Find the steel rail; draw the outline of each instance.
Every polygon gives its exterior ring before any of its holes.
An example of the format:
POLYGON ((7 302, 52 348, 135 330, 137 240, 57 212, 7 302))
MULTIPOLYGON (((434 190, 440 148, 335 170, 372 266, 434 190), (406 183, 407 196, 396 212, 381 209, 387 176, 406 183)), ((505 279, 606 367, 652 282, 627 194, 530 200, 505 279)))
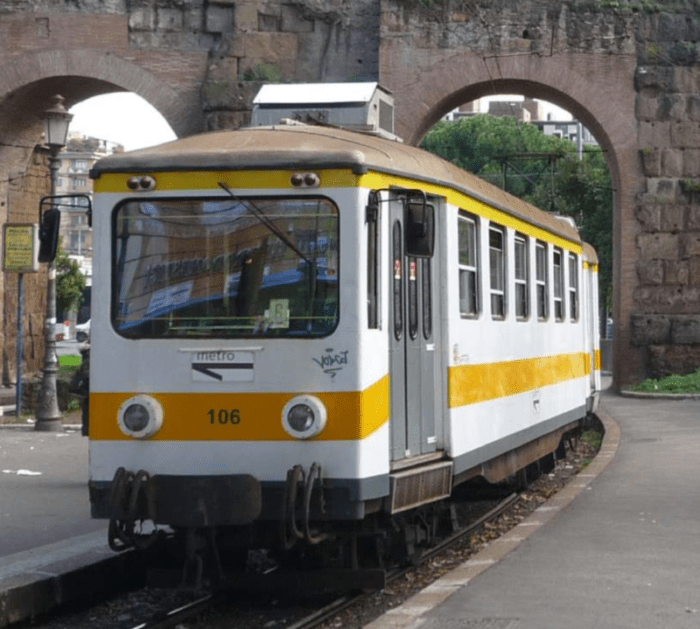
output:
MULTIPOLYGON (((513 493, 479 518, 460 529, 444 540, 421 554, 416 564, 390 571, 385 579, 387 584, 397 580, 421 564, 434 557, 503 513, 520 498, 520 494, 513 493)), ((220 594, 209 594, 201 598, 171 611, 157 615, 149 621, 136 625, 132 629, 168 629, 189 618, 205 610, 219 599, 220 594)), ((342 596, 321 608, 290 625, 285 629, 312 629, 342 611, 371 597, 375 592, 366 592, 353 596, 342 596)))
POLYGON ((156 615, 148 621, 136 625, 131 629, 168 629, 193 616, 205 610, 214 602, 216 598, 214 594, 208 594, 196 600, 169 611, 160 613, 156 615))

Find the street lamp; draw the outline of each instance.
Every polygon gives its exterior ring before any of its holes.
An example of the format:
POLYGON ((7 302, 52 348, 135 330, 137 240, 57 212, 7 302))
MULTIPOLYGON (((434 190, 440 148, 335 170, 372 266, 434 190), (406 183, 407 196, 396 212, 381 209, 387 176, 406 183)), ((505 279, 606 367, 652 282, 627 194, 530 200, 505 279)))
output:
MULTIPOLYGON (((43 374, 37 408, 35 429, 41 431, 59 432, 63 430, 61 415, 58 405, 56 376, 58 368, 56 349, 56 270, 53 261, 48 262, 48 278, 45 329, 45 350, 43 374)), ((62 95, 52 96, 53 105, 45 112, 46 144, 49 148, 50 192, 52 196, 56 194, 57 176, 61 161, 57 154, 66 144, 68 129, 72 116, 64 107, 62 95)))

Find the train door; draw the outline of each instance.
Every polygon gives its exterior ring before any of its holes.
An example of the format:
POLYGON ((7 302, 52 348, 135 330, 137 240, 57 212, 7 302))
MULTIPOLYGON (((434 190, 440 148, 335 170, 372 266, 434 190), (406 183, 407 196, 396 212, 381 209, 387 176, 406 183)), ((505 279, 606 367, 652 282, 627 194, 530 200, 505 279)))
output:
POLYGON ((438 259, 437 215, 434 208, 421 193, 418 199, 414 196, 401 196, 389 202, 389 250, 391 274, 389 284, 390 317, 389 322, 390 346, 392 441, 392 461, 431 453, 444 447, 442 435, 442 380, 440 366, 440 329, 438 259))

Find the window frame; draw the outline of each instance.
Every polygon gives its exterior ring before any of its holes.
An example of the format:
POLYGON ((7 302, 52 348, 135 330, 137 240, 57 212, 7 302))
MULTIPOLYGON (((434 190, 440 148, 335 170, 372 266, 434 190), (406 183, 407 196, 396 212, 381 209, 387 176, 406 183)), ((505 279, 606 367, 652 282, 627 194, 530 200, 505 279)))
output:
MULTIPOLYGON (((377 214, 367 220, 366 238, 367 256, 366 262, 367 266, 367 325, 368 329, 381 329, 380 276, 380 261, 381 257, 380 244, 380 225, 379 210, 377 214)), ((379 202, 377 202, 377 211, 379 207, 379 202)))
POLYGON ((549 248, 547 243, 538 239, 535 243, 535 278, 537 311, 537 316, 539 321, 545 321, 549 319, 549 309, 548 252, 549 248), (543 255, 539 255, 541 251, 543 255))
POLYGON ((578 255, 570 251, 568 255, 569 274, 568 292, 569 296, 569 311, 571 322, 576 322, 580 319, 579 296, 579 277, 578 272, 579 266, 578 259, 578 255))
MULTIPOLYGON (((341 238, 341 208, 334 199, 325 195, 292 195, 286 194, 274 195, 266 194, 261 196, 253 195, 241 197, 239 201, 257 203, 265 201, 280 202, 288 201, 295 202, 313 201, 326 203, 332 210, 335 220, 335 257, 337 282, 338 283, 335 320, 332 328, 321 333, 304 336, 291 335, 287 334, 267 337, 255 333, 235 335, 211 334, 207 339, 234 341, 253 338, 269 338, 277 340, 315 340, 328 337, 335 333, 340 324, 340 305, 342 292, 340 288, 341 238)), ((121 329, 119 323, 120 311, 123 305, 119 296, 121 285, 118 278, 119 255, 120 255, 118 242, 124 238, 119 229, 120 212, 133 203, 144 203, 145 199, 137 197, 129 197, 121 200, 113 206, 110 219, 110 257, 111 261, 110 322, 113 330, 121 337, 129 341, 151 340, 164 341, 187 338, 186 336, 151 333, 147 334, 133 335, 125 332, 131 325, 121 329)), ((160 197, 148 199, 154 203, 200 202, 205 203, 215 201, 230 202, 230 197, 211 197, 199 195, 195 196, 160 197)), ((235 252, 221 254, 216 256, 230 258, 235 252)), ((332 249, 333 245, 330 240, 328 246, 332 249)), ((173 263, 164 261, 163 266, 173 263)), ((170 284, 163 288, 169 288, 170 284)))
POLYGON ((508 278, 507 269, 507 232, 506 228, 498 224, 491 222, 488 227, 489 239, 489 291, 491 311, 491 317, 495 320, 505 320, 507 316, 507 282, 508 278), (492 244, 492 235, 498 234, 501 239, 500 247, 494 247, 492 244), (495 312, 494 304, 500 297, 500 312, 495 312), (494 270, 494 260, 492 253, 500 256, 500 268, 498 268, 499 258, 496 258, 497 264, 494 270), (501 287, 494 287, 494 280, 500 279, 501 287))
POLYGON ((563 322, 566 317, 566 305, 564 297, 566 293, 564 261, 564 251, 559 247, 553 247, 552 254, 553 295, 554 307, 554 317, 556 322, 563 322), (559 258, 559 264, 556 263, 557 255, 559 258))
POLYGON ((529 237, 522 233, 516 232, 514 236, 514 279, 515 289, 514 293, 515 311, 516 320, 523 321, 529 320, 530 315, 530 290, 529 237), (523 258, 521 267, 524 277, 518 277, 518 245, 522 245, 523 258), (519 292, 521 292, 524 299, 520 300, 519 292), (523 308, 524 312, 519 312, 521 305, 523 308))
MULTIPOLYGON (((460 209, 458 216, 458 273, 459 295, 459 308, 461 317, 474 319, 479 317, 481 313, 480 278, 479 218, 460 209), (459 237, 462 225, 467 225, 471 226, 471 233, 473 236, 473 265, 465 264, 462 260, 461 254, 462 254, 461 242, 459 237), (465 287, 469 285, 462 282, 462 277, 473 277, 473 282, 471 288, 473 292, 473 309, 469 310, 461 308, 465 302, 465 287)), ((469 244, 472 245, 472 239, 468 239, 469 244)))

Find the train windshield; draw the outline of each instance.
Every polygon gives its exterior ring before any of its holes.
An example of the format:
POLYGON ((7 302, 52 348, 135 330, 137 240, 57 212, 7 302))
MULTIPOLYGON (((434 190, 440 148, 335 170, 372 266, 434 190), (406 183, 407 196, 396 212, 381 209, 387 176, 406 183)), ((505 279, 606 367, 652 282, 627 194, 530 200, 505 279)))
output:
POLYGON ((129 338, 214 337, 221 338, 260 337, 318 337, 330 334, 338 323, 338 210, 330 200, 322 198, 169 199, 127 201, 115 209, 113 228, 113 325, 120 334, 129 338))

